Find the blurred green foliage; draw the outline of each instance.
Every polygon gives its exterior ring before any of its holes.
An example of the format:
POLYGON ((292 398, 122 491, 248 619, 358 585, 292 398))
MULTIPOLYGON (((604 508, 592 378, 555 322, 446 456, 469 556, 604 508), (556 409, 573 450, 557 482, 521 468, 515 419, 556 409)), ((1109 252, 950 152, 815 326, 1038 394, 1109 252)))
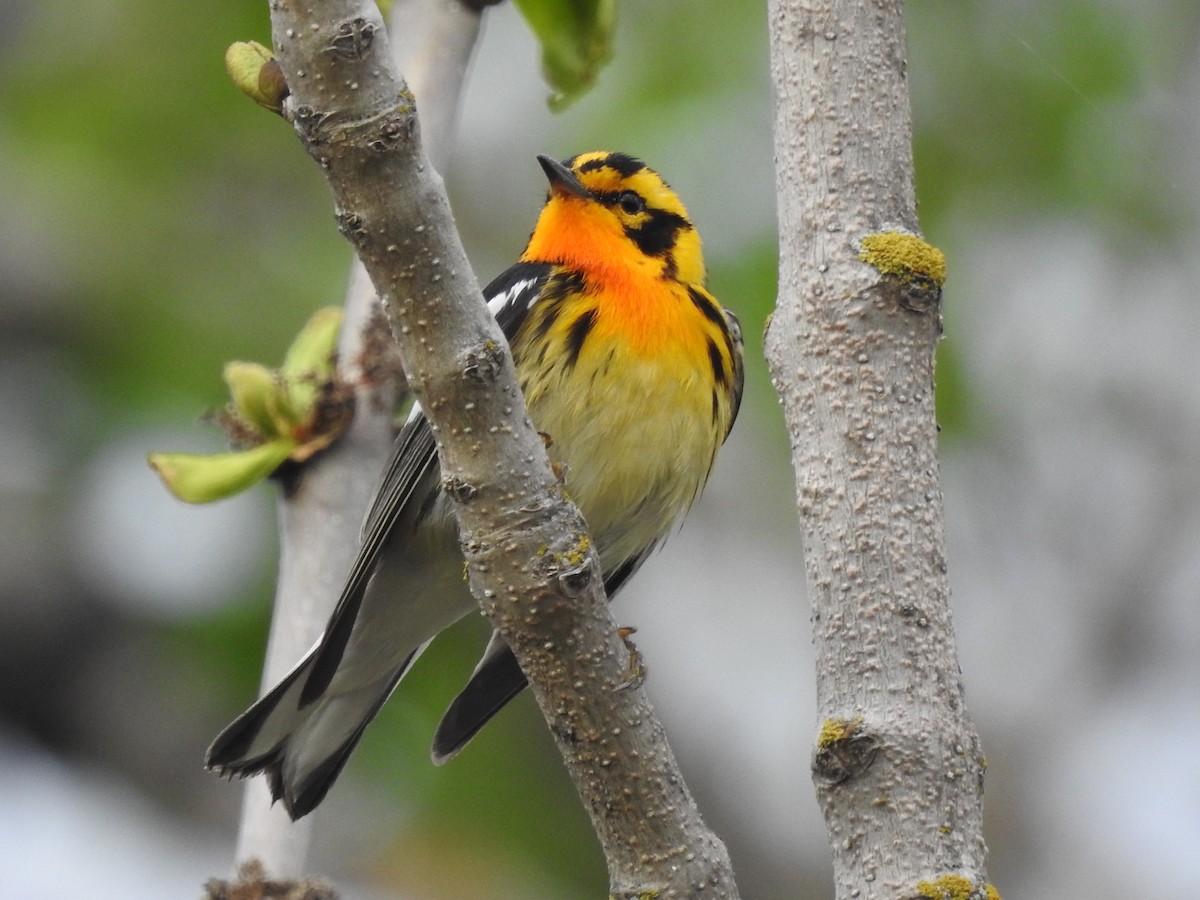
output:
POLYGON ((1200 13, 1198 6, 1182 2, 1162 4, 1153 12, 1135 3, 990 4, 979 1, 929 0, 908 5, 908 21, 919 196, 925 228, 935 227, 949 207, 968 205, 980 215, 999 218, 1025 216, 1031 208, 1096 217, 1118 232, 1164 235, 1172 228, 1169 180, 1162 178, 1164 142, 1159 139, 1168 122, 1144 120, 1146 106, 1136 107, 1156 82, 1177 79, 1191 55, 1200 13))
POLYGON ((158 403, 168 391, 216 400, 222 362, 231 358, 279 357, 298 325, 321 299, 337 298, 344 277, 320 176, 299 153, 287 127, 276 127, 230 85, 221 61, 232 36, 266 35, 265 12, 254 3, 214 4, 196 21, 180 10, 159 11, 148 3, 101 4, 43 5, 28 13, 23 38, 0 63, 0 78, 5 83, 3 158, 7 181, 40 218, 38 239, 52 242, 58 267, 54 278, 80 300, 71 316, 53 322, 86 365, 93 385, 118 405, 158 403))
POLYGON ((513 0, 540 42, 543 73, 551 89, 549 103, 552 109, 564 110, 594 84, 602 68, 611 59, 617 0, 513 0))

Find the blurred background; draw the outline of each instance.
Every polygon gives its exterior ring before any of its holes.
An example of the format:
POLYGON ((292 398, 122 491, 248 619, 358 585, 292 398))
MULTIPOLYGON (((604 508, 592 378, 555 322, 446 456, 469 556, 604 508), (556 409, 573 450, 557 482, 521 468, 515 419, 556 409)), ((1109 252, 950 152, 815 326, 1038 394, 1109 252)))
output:
MULTIPOLYGON (((275 566, 273 488, 200 509, 171 500, 143 461, 149 450, 221 449, 221 434, 198 418, 225 401, 220 366, 232 358, 275 364, 313 308, 341 301, 350 251, 336 232, 324 182, 286 126, 241 97, 222 72, 223 50, 234 39, 269 41, 266 4, 250 0, 194 5, 134 0, 0 3, 0 896, 48 899, 196 897, 206 877, 229 875, 241 790, 201 771, 206 743, 255 696, 275 566)), ((921 223, 951 260, 938 379, 951 580, 964 680, 989 761, 986 806, 991 875, 1007 898, 1194 897, 1200 860, 1200 298, 1200 8, 1191 0, 1013 1, 911 0, 907 5, 921 223)), ((618 619, 638 626, 653 697, 704 814, 730 846, 744 898, 829 898, 826 840, 807 772, 816 723, 811 652, 786 435, 761 359, 761 333, 776 283, 771 118, 764 5, 744 0, 624 2, 612 61, 596 89, 560 116, 548 113, 534 40, 511 5, 490 9, 465 99, 449 185, 466 246, 485 282, 519 254, 546 189, 533 155, 619 148, 644 157, 677 187, 706 241, 713 292, 742 315, 751 361, 743 415, 698 509, 618 602, 618 619)), ((606 882, 599 849, 530 699, 513 704, 454 764, 434 770, 426 750, 438 716, 475 660, 483 624, 468 620, 435 646, 384 711, 319 814, 314 865, 353 898, 593 898, 606 882)))

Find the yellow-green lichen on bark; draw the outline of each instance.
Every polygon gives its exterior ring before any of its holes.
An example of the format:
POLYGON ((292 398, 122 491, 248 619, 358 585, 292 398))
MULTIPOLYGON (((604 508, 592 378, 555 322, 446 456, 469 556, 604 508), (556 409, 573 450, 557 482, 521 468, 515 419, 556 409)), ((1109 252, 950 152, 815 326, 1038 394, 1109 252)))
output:
POLYGON ((968 878, 956 873, 947 873, 933 880, 920 881, 917 885, 917 896, 931 900, 1001 900, 998 890, 990 883, 977 886, 968 878))
POLYGON ((836 717, 827 719, 822 723, 817 740, 817 746, 822 749, 827 749, 834 744, 852 737, 864 721, 861 716, 851 720, 836 717))
POLYGON ((946 260, 942 251, 913 234, 894 230, 867 235, 859 243, 859 258, 884 275, 895 278, 904 283, 927 279, 941 289, 946 277, 946 260))
POLYGON ((591 545, 590 538, 585 534, 576 535, 575 543, 569 550, 557 555, 558 561, 567 565, 573 566, 577 566, 583 563, 586 558, 591 545))

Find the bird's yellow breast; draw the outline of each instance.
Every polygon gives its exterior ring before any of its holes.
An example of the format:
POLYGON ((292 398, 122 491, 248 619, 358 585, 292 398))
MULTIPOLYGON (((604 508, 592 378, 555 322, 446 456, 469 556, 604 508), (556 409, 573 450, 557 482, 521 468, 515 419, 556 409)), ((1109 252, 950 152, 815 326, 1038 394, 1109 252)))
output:
POLYGON ((662 538, 703 487, 732 415, 727 395, 715 389, 703 318, 680 283, 657 279, 635 287, 609 284, 602 293, 582 293, 561 304, 548 327, 540 328, 536 314, 521 330, 512 346, 534 425, 550 438, 549 456, 564 467, 566 488, 585 516, 607 572, 662 538), (560 349, 571 346, 571 328, 587 330, 574 357, 560 349))

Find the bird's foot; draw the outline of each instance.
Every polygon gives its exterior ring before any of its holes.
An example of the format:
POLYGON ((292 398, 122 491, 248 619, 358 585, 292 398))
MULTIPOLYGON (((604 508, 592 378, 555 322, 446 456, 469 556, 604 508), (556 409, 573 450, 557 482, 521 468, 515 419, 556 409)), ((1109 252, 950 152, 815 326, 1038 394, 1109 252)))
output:
POLYGON ((638 688, 644 683, 646 673, 642 655, 630 638, 638 630, 633 627, 619 627, 618 634, 624 643, 629 654, 628 666, 626 672, 626 679, 616 686, 613 690, 620 691, 638 688))

